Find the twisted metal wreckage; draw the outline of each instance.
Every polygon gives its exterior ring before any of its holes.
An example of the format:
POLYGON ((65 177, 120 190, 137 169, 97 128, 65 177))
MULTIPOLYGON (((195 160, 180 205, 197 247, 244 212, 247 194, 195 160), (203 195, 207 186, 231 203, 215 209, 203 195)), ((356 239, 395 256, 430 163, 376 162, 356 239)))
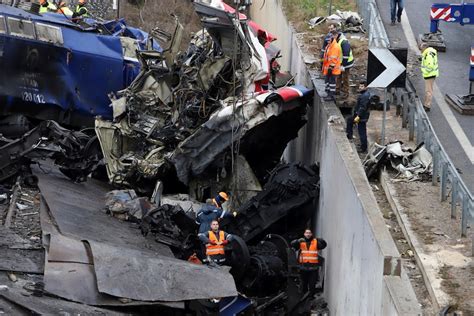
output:
MULTIPOLYGON (((319 198, 319 169, 315 166, 279 163, 284 149, 304 125, 306 110, 311 103, 311 90, 301 86, 288 86, 292 78, 278 84, 283 77, 276 62, 280 52, 270 43, 276 39, 256 24, 223 3, 193 2, 197 12, 202 18, 203 30, 195 34, 184 54, 179 52, 182 27, 178 22, 173 35, 156 29, 150 33, 155 40, 169 42, 163 51, 136 51, 142 70, 129 87, 112 95, 113 121, 95 118, 96 137, 82 137, 86 133, 74 132, 67 133, 54 122, 47 121, 17 142, 28 141, 25 147, 34 148, 32 132, 43 142, 52 140, 46 145, 63 173, 76 182, 68 181, 56 173, 45 174, 35 169, 42 197, 40 212, 46 256, 43 281, 39 283, 47 293, 83 304, 136 312, 146 309, 174 314, 215 314, 230 315, 245 311, 254 314, 306 314, 313 308, 325 309, 324 302, 299 291, 297 258, 287 241, 298 236, 311 220, 319 198), (202 201, 221 190, 231 192, 230 208, 238 212, 237 218, 222 220, 221 225, 235 237, 226 248, 228 267, 206 266, 188 262, 201 248, 194 219, 202 201), (105 165, 109 182, 122 190, 111 191, 111 187, 99 181, 85 178, 101 163, 105 165), (137 223, 145 238, 114 217, 137 223), (108 215, 102 212, 107 193, 106 207, 108 215)), ((2 173, 11 176, 42 155, 24 155, 9 162, 16 167, 2 173)), ((0 296, 16 303, 19 299, 13 290, 0 296)), ((324 283, 324 261, 322 265, 319 287, 324 283)))

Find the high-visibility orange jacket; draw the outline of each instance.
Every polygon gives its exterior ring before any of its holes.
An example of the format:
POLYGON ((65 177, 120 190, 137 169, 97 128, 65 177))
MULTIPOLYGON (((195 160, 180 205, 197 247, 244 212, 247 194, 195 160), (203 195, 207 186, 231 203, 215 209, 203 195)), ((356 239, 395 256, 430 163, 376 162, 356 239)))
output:
POLYGON ((316 264, 319 262, 318 258, 318 254, 317 239, 313 239, 310 244, 310 245, 308 250, 306 241, 300 242, 300 251, 299 262, 302 263, 311 263, 316 264))
POLYGON ((341 47, 334 38, 326 48, 323 59, 323 74, 327 76, 329 68, 332 68, 332 75, 340 75, 341 73, 342 54, 341 47))
POLYGON ((224 231, 220 231, 218 232, 219 236, 218 240, 216 235, 213 231, 209 231, 209 239, 211 243, 209 244, 206 247, 206 255, 210 256, 219 255, 225 255, 224 246, 223 244, 219 245, 213 245, 212 243, 216 243, 220 241, 222 241, 221 242, 225 240, 225 236, 224 231))

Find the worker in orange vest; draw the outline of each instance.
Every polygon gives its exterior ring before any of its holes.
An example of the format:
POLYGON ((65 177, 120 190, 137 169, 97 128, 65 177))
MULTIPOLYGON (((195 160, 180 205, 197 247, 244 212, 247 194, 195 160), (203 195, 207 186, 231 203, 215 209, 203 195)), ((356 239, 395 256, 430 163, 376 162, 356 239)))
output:
POLYGON ((223 265, 226 259, 225 256, 225 246, 228 242, 232 240, 232 235, 228 234, 225 232, 219 229, 219 223, 216 219, 211 222, 211 230, 207 232, 198 234, 199 239, 206 245, 206 253, 207 259, 203 260, 207 263, 214 263, 219 265, 223 265))
POLYGON ((336 84, 337 78, 341 73, 342 53, 341 46, 338 44, 337 39, 338 33, 336 27, 331 33, 332 37, 330 41, 325 50, 323 58, 323 75, 325 76, 327 96, 323 100, 329 101, 333 100, 336 93, 336 84))
POLYGON ((312 297, 317 289, 315 287, 318 280, 319 259, 318 252, 326 247, 327 245, 326 241, 320 238, 314 238, 311 229, 307 228, 304 232, 304 238, 296 239, 291 242, 291 246, 295 249, 299 251, 298 260, 300 264, 301 288, 303 295, 308 291, 312 297))

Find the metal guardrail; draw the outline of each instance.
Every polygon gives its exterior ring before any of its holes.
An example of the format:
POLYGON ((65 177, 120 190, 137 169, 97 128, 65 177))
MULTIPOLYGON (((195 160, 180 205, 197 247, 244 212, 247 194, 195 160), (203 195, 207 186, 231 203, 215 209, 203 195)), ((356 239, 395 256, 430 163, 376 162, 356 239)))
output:
MULTIPOLYGON (((397 100, 397 111, 401 112, 402 118, 402 127, 409 129, 409 140, 416 140, 417 144, 424 142, 426 149, 432 154, 433 160, 433 167, 432 184, 437 185, 439 180, 440 186, 440 197, 441 201, 447 201, 449 189, 451 192, 451 217, 456 218, 458 204, 461 209, 461 235, 465 238, 469 222, 474 225, 474 200, 473 195, 466 186, 453 163, 441 144, 427 116, 411 82, 407 79, 406 89, 392 89, 391 100, 397 100)), ((364 26, 368 31, 369 43, 369 47, 390 48, 389 40, 376 5, 375 0, 357 0, 359 11, 364 19, 364 26)), ((472 252, 474 256, 474 240, 472 252)))
POLYGON ((377 7, 375 0, 357 0, 358 7, 360 13, 364 19, 363 24, 366 30, 368 30, 369 42, 369 47, 377 47, 384 48, 390 47, 390 43, 377 7))

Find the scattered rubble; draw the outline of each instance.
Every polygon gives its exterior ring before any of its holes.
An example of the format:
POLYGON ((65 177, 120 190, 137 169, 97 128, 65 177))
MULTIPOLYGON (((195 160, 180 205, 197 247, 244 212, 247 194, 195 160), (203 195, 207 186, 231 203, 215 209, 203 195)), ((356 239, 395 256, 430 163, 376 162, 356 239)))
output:
POLYGON ((396 177, 400 181, 425 181, 429 180, 432 173, 432 156, 426 149, 423 142, 414 150, 403 145, 402 141, 395 141, 384 146, 374 143, 371 147, 368 154, 363 163, 366 173, 369 178, 376 175, 382 166, 390 165, 395 170, 399 172, 396 177))
POLYGON ((343 32, 352 33, 366 33, 362 25, 363 20, 357 12, 347 11, 343 11, 337 10, 335 14, 325 17, 318 16, 313 18, 308 21, 309 27, 311 29, 325 22, 327 23, 336 24, 340 26, 343 32))

